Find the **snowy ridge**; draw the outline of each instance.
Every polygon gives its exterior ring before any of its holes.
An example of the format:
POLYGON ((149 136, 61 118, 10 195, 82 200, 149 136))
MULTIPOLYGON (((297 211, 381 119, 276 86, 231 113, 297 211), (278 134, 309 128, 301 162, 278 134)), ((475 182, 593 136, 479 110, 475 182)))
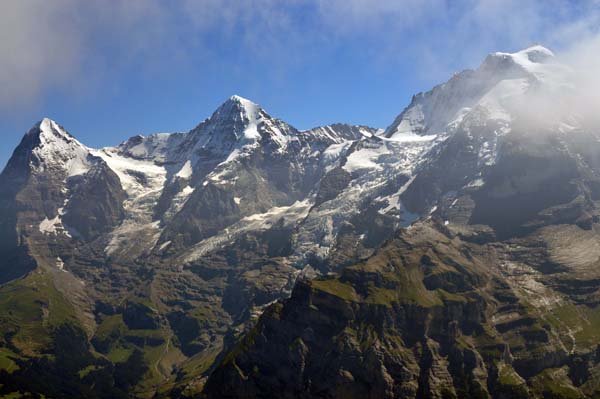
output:
POLYGON ((380 129, 376 129, 364 126, 358 125, 333 124, 331 125, 321 126, 299 132, 302 137, 306 137, 315 142, 331 142, 335 144, 339 144, 371 137, 378 135, 384 130, 380 129))
POLYGON ((173 162, 177 160, 177 151, 179 146, 183 140, 184 135, 180 133, 159 133, 146 136, 138 135, 133 137, 122 143, 117 147, 119 152, 123 155, 129 157, 142 160, 149 160, 157 162, 173 162))
MULTIPOLYGON (((273 218, 292 213, 292 219, 302 221, 295 239, 297 260, 311 253, 324 257, 335 242, 339 228, 353 216, 362 214, 367 208, 396 226, 405 226, 428 213, 430 209, 411 212, 405 207, 412 188, 418 187, 419 176, 426 166, 434 163, 452 137, 461 137, 472 147, 478 172, 465 178, 460 187, 473 190, 486 186, 484 169, 493 166, 498 158, 499 144, 504 136, 510 134, 516 118, 514 107, 533 91, 546 87, 560 88, 568 82, 569 71, 555 62, 553 54, 540 45, 515 53, 494 53, 489 55, 477 69, 464 71, 426 93, 418 94, 389 127, 384 130, 360 126, 334 124, 301 131, 270 115, 257 104, 239 96, 231 96, 208 118, 187 133, 161 133, 148 136, 135 136, 116 147, 93 150, 80 144, 54 122, 45 119, 40 126, 41 144, 35 151, 49 164, 62 166, 67 177, 86 173, 92 162, 102 160, 116 174, 127 197, 123 205, 126 213, 125 220, 109 235, 109 254, 127 253, 127 242, 139 242, 139 237, 144 237, 146 250, 171 247, 160 239, 176 241, 167 228, 183 212, 200 212, 213 197, 227 211, 231 230, 218 232, 212 238, 203 236, 196 255, 231 240, 232 232, 266 228, 273 218), (303 186, 301 196, 287 198, 282 188, 292 173, 296 183, 300 176, 310 176, 310 183, 303 186), (254 193, 247 183, 253 179, 270 193, 254 193), (290 165, 290 169, 281 171, 281 165, 290 165), (252 204, 257 198, 265 203, 252 204)), ((43 220, 39 227, 44 234, 55 234, 61 226, 58 218, 43 220)), ((575 129, 575 122, 561 124, 564 130, 575 129)))

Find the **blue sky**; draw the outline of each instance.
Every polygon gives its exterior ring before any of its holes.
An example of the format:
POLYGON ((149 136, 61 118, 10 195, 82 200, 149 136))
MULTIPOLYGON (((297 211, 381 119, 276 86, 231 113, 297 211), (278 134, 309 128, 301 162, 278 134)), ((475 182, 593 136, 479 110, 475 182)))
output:
POLYGON ((114 145, 135 134, 189 130, 213 112, 229 95, 238 94, 261 104, 267 111, 301 129, 337 122, 386 127, 414 95, 448 79, 454 72, 477 66, 490 51, 515 51, 538 42, 560 53, 584 37, 594 36, 600 21, 599 0, 394 0, 185 0, 166 2, 159 0, 52 0, 4 0, 0 5, 0 135, 0 165, 4 165, 23 134, 44 115, 56 120, 85 144, 94 147, 114 145))

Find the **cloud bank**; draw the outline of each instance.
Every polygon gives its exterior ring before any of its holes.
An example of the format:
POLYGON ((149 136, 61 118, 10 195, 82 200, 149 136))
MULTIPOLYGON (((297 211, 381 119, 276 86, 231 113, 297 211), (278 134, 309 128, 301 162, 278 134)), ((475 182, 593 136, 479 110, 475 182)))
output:
MULTIPOLYGON (((340 47, 359 43, 370 63, 393 64, 409 60, 417 64, 420 78, 442 80, 451 72, 466 65, 475 66, 485 53, 496 50, 514 51, 538 41, 562 53, 586 54, 576 48, 585 36, 587 46, 597 46, 595 26, 600 22, 599 2, 595 0, 572 1, 546 0, 378 0, 258 0, 252 1, 226 0, 184 0, 177 2, 154 0, 52 0, 6 0, 0 6, 0 110, 9 111, 27 106, 54 91, 70 94, 84 93, 124 71, 133 69, 142 73, 164 73, 175 65, 190 62, 190 53, 209 62, 219 62, 230 46, 222 45, 234 43, 239 58, 250 59, 255 66, 285 76, 290 67, 308 67, 313 57, 335 52, 340 47), (501 43, 510 48, 497 48, 501 43)), ((587 65, 597 60, 593 57, 582 64, 587 65)))

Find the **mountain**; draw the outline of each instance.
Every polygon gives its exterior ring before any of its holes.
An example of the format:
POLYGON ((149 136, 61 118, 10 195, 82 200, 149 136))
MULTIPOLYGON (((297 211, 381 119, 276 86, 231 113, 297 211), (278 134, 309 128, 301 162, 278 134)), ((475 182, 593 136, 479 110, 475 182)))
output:
POLYGON ((598 206, 600 181, 600 130, 568 101, 577 94, 573 70, 557 62, 551 51, 536 45, 517 53, 491 53, 476 70, 459 72, 447 82, 417 95, 386 129, 337 124, 300 131, 238 95, 226 100, 212 115, 189 132, 135 136, 114 147, 91 150, 55 122, 45 118, 22 138, 0 179, 0 395, 18 391, 54 397, 229 397, 426 398, 593 397, 600 394, 597 348, 599 336, 598 206))
MULTIPOLYGON (((550 94, 576 90, 568 83, 575 72, 557 63, 549 50, 538 46, 513 54, 493 53, 476 70, 462 72, 426 93, 418 94, 382 135, 365 149, 362 140, 348 156, 364 160, 362 170, 374 181, 392 143, 401 143, 410 166, 395 178, 400 188, 383 198, 403 215, 414 215, 409 228, 400 228, 372 253, 351 261, 327 275, 297 281, 291 297, 268 307, 257 323, 230 348, 205 385, 207 398, 259 397, 396 398, 581 398, 598 396, 598 274, 598 162, 600 129, 566 106, 563 113, 545 109, 550 94)), ((354 253, 354 243, 345 243, 338 233, 338 253, 354 253)))
MULTIPOLYGON (((298 225, 318 199, 322 202, 332 193, 319 183, 349 144, 378 133, 377 129, 339 124, 301 131, 274 117, 250 101, 234 95, 216 110, 213 115, 188 132, 134 137, 113 148, 91 149, 82 144, 57 123, 49 119, 40 121, 25 135, 0 177, 1 197, 0 232, 2 236, 0 274, 2 306, 2 357, 15 370, 0 379, 6 388, 60 396, 62 388, 86 396, 145 396, 172 378, 202 374, 222 348, 225 337, 252 320, 264 305, 289 294, 295 278, 306 264, 291 258, 298 225), (58 359, 47 366, 46 354, 58 355, 58 340, 75 340, 82 349, 78 359, 58 359), (107 380, 102 390, 91 390, 86 381, 107 380), (139 365, 135 375, 125 376, 130 361, 139 365), (50 381, 28 389, 32 371, 36 380, 50 381), (82 370, 89 370, 85 382, 77 376, 82 370)), ((328 186, 335 187, 335 178, 328 177, 328 186)))

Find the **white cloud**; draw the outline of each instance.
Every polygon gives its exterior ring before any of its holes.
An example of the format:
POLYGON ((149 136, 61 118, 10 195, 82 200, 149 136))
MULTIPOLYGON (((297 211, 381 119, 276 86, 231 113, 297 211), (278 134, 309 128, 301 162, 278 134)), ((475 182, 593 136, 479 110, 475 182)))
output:
POLYGON ((0 109, 9 110, 27 105, 50 90, 59 89, 73 92, 89 90, 89 80, 101 82, 127 68, 133 67, 141 73, 149 71, 166 72, 176 64, 189 61, 189 54, 199 55, 207 62, 218 62, 226 50, 211 44, 214 39, 237 42, 242 53, 237 56, 284 77, 290 66, 309 66, 318 49, 335 54, 335 47, 365 39, 370 46, 362 50, 376 62, 388 64, 402 63, 409 59, 419 65, 420 77, 431 81, 444 79, 451 72, 466 65, 476 65, 485 53, 495 50, 515 50, 535 42, 566 49, 583 35, 593 35, 593 27, 598 25, 598 0, 584 0, 578 3, 556 0, 287 0, 209 0, 169 2, 158 0, 52 0, 5 0, 0 6, 0 109))
MULTIPOLYGON (((79 57, 83 48, 80 37, 73 25, 59 23, 61 18, 61 9, 50 2, 15 1, 2 3, 0 17, 0 85, 3 89, 0 98, 0 105, 4 106, 11 101, 19 103, 23 100, 29 99, 37 95, 42 88, 47 88, 51 82, 46 80, 59 81, 67 78, 72 71, 72 65, 80 62, 79 57)), ((66 5, 66 0, 59 2, 66 5)))
POLYGON ((3 89, 0 93, 0 107, 8 109, 26 105, 46 90, 66 86, 79 86, 91 78, 90 71, 97 73, 102 66, 119 65, 123 60, 107 59, 105 50, 109 49, 123 59, 141 54, 147 54, 153 41, 162 37, 165 32, 160 30, 160 21, 164 15, 163 10, 151 1, 133 0, 116 0, 109 3, 96 0, 82 2, 75 0, 8 0, 0 4, 0 85, 3 89))

